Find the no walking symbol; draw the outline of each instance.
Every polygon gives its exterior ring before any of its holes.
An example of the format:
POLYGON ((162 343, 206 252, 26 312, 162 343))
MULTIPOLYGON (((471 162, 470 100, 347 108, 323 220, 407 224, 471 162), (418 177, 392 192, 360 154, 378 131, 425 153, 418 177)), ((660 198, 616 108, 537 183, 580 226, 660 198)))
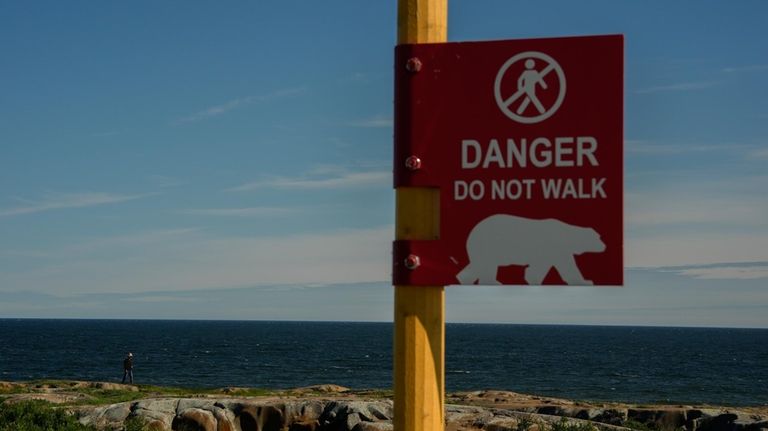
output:
POLYGON ((550 56, 540 52, 530 51, 518 54, 506 61, 496 76, 494 87, 495 99, 500 109, 510 118, 518 122, 527 124, 540 122, 548 118, 555 113, 560 106, 565 96, 566 86, 565 74, 559 64, 550 56), (510 87, 516 90, 508 97, 504 97, 510 87))

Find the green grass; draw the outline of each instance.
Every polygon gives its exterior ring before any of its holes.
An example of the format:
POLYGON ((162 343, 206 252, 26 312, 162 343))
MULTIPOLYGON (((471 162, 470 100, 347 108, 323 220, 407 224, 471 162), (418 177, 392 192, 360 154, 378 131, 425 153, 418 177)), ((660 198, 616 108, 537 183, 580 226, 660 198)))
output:
POLYGON ((21 387, 13 387, 9 388, 0 388, 0 394, 5 395, 10 395, 14 394, 23 393, 27 391, 25 388, 21 387))
POLYGON ((108 390, 89 388, 78 389, 78 392, 88 395, 89 397, 76 403, 79 405, 98 405, 113 404, 137 400, 146 396, 139 392, 115 390, 108 390))
POLYGON ((77 401, 73 405, 101 405, 128 402, 150 397, 193 397, 203 395, 225 395, 249 397, 256 397, 281 394, 285 392, 256 388, 244 388, 226 392, 221 389, 164 387, 151 385, 134 385, 140 390, 136 391, 125 389, 106 389, 95 387, 76 387, 77 382, 57 380, 38 380, 27 382, 24 387, 0 389, 0 400, 11 395, 23 393, 36 393, 43 389, 53 390, 54 393, 76 393, 85 395, 84 399, 77 401))
POLYGON ((630 419, 623 422, 622 426, 635 430, 640 431, 656 431, 655 427, 648 426, 650 425, 634 420, 630 419))
POLYGON ((124 423, 123 427, 124 425, 123 431, 147 431, 146 425, 144 421, 135 417, 127 419, 124 423))
POLYGON ((522 418, 518 418, 518 423, 516 429, 516 431, 528 431, 529 428, 534 424, 533 420, 527 417, 520 417, 522 418))
POLYGON ((565 418, 561 418, 561 420, 552 424, 551 431, 598 431, 597 427, 591 424, 587 423, 574 423, 569 421, 565 418))
POLYGON ((373 398, 386 399, 392 399, 394 396, 394 391, 390 389, 370 389, 366 390, 352 390, 348 393, 355 395, 373 398))
POLYGON ((95 428, 83 425, 77 422, 75 418, 62 410, 53 408, 51 404, 43 401, 27 401, 9 404, 0 404, 0 431, 95 431, 95 428))

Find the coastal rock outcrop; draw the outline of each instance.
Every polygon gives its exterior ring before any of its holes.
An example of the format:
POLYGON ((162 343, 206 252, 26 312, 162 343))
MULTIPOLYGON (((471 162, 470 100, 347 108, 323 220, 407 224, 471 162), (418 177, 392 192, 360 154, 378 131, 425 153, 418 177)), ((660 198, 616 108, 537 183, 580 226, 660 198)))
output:
MULTIPOLYGON (((127 419, 135 418, 147 424, 149 429, 163 431, 392 431, 393 402, 387 400, 313 399, 183 398, 179 399, 153 399, 116 404, 79 411, 81 423, 105 429, 120 429, 127 419)), ((714 409, 670 408, 663 409, 567 408, 560 406, 523 406, 519 409, 504 409, 463 405, 447 405, 446 410, 446 431, 474 430, 495 431, 548 431, 558 429, 608 431, 617 431, 633 429, 703 431, 768 431, 768 416, 714 409)))
POLYGON ((559 417, 586 420, 593 424, 597 424, 665 431, 683 430, 688 431, 768 431, 768 410, 760 407, 756 408, 732 409, 723 407, 715 408, 702 408, 680 405, 636 406, 614 403, 590 403, 502 391, 475 391, 449 395, 449 401, 459 403, 533 414, 540 418, 544 415, 559 417))
MULTIPOLYGON (((14 403, 32 400, 45 400, 77 416, 80 422, 104 430, 123 430, 129 422, 142 422, 149 431, 392 431, 393 405, 382 391, 356 391, 333 385, 268 392, 264 395, 253 396, 255 390, 247 388, 229 388, 197 392, 189 391, 187 397, 178 397, 159 388, 92 382, 48 381, 26 383, 0 382, 0 403, 14 403), (106 399, 133 399, 115 404, 95 405, 106 399)), ((627 431, 631 429, 643 431, 768 431, 768 405, 738 408, 676 405, 635 405, 619 403, 584 402, 503 391, 475 391, 448 394, 446 398, 446 431, 627 431)))
POLYGON ((95 426, 102 429, 120 429, 127 420, 134 418, 146 423, 148 427, 159 431, 182 430, 219 431, 317 431, 386 431, 391 429, 392 405, 390 401, 290 400, 278 400, 185 398, 181 399, 153 399, 122 403, 89 409, 81 409, 78 413, 82 424, 95 426))

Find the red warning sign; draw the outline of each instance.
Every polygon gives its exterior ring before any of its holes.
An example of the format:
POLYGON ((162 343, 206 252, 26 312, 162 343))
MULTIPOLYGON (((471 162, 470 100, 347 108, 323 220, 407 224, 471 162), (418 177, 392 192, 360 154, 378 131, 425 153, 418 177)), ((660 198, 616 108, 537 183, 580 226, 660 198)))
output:
POLYGON ((520 284, 623 285, 623 36, 601 36, 461 43, 402 45, 396 48, 395 153, 395 187, 436 187, 441 190, 440 239, 430 241, 395 241, 394 284, 426 285, 465 284, 520 284))

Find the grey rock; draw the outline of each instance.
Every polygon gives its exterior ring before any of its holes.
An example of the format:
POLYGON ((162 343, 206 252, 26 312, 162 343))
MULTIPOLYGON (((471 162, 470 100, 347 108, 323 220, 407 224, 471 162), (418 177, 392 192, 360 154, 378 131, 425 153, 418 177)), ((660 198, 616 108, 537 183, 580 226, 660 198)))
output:
MULTIPOLYGON (((361 422, 362 422, 360 415, 361 414, 355 413, 351 413, 346 416, 344 423, 344 430, 348 430, 351 431, 355 426, 361 422)), ((372 422, 370 421, 365 421, 368 422, 372 422)))
POLYGON ((362 421, 371 422, 385 420, 391 420, 393 415, 393 406, 391 402, 371 402, 356 401, 348 403, 348 411, 359 414, 362 421))
POLYGON ((448 405, 446 406, 445 419, 447 424, 456 424, 466 422, 471 422, 476 417, 483 412, 483 409, 479 407, 469 406, 448 405))
POLYGON ((164 413, 175 414, 179 403, 179 399, 164 398, 166 399, 148 399, 137 401, 135 405, 134 409, 138 409, 156 412, 160 412, 164 413))
POLYGON ((615 425, 620 425, 626 421, 628 416, 628 410, 626 409, 610 408, 612 409, 589 409, 589 419, 593 421, 615 425))
POLYGON ((317 421, 321 416, 326 408, 325 404, 323 402, 315 400, 307 400, 305 401, 294 401, 285 403, 283 409, 283 413, 285 417, 285 422, 289 424, 292 423, 309 423, 313 421, 317 421))
POLYGON ((285 426, 285 417, 284 415, 285 405, 281 403, 277 403, 272 405, 264 405, 260 403, 252 402, 238 403, 233 409, 237 422, 243 431, 280 431, 285 426))
POLYGON ((210 410, 215 402, 213 399, 199 398, 183 398, 178 400, 178 404, 176 408, 177 413, 190 409, 210 410))
POLYGON ((316 420, 312 421, 300 421, 292 424, 288 427, 288 431, 315 431, 318 427, 319 423, 316 420))
POLYGON ((393 431, 393 424, 390 422, 381 421, 379 422, 361 422, 356 425, 351 431, 393 431))
POLYGON ((519 422, 517 419, 505 418, 501 418, 497 417, 492 420, 485 425, 484 430, 491 431, 515 431, 519 422))
MULTIPOLYGON (((124 403, 101 407, 81 407, 73 408, 80 416, 80 423, 97 426, 101 429, 120 428, 127 417, 138 417, 158 430, 167 431, 188 427, 197 430, 228 431, 392 431, 393 403, 387 400, 367 401, 338 399, 334 400, 310 399, 186 398, 182 399, 160 398, 124 403)), ((539 405, 534 406, 537 413, 528 413, 522 410, 499 409, 460 405, 446 405, 446 431, 458 431, 471 429, 487 431, 516 431, 523 420, 531 425, 527 431, 550 431, 552 425, 567 417, 568 424, 590 424, 602 431, 627 431, 621 426, 628 418, 658 429, 697 431, 768 431, 768 418, 744 412, 719 409, 698 409, 689 407, 659 408, 602 408, 579 405, 539 405)))
POLYGON ((217 421, 212 412, 198 408, 188 408, 183 410, 173 419, 172 426, 173 429, 196 429, 202 431, 217 431, 217 421))
POLYGON ((136 417, 140 419, 149 424, 154 424, 155 427, 161 429, 170 429, 174 419, 175 415, 171 414, 148 410, 135 410, 130 417, 136 417))

